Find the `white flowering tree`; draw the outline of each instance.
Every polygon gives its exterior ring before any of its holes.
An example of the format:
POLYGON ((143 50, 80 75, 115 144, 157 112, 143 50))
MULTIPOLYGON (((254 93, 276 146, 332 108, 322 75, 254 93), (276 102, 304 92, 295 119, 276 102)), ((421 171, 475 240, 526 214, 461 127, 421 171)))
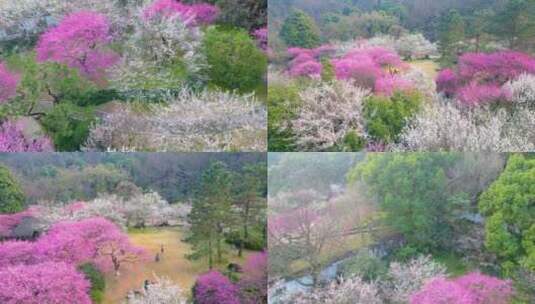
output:
POLYGON ((183 293, 180 287, 172 282, 166 278, 162 278, 155 276, 155 280, 146 286, 141 292, 135 293, 130 293, 127 299, 126 304, 186 304, 187 302, 186 298, 183 293))
POLYGON ((86 146, 87 150, 124 150, 187 151, 226 151, 230 150, 253 151, 265 151, 267 144, 267 111, 252 95, 243 96, 227 93, 210 91, 194 92, 188 89, 183 89, 175 96, 170 96, 166 106, 153 105, 149 111, 144 113, 139 113, 127 108, 106 116, 101 123, 94 126, 91 131, 86 146))
POLYGON ((511 93, 511 99, 514 103, 518 105, 527 106, 535 109, 535 75, 529 74, 524 73, 516 79, 509 82, 505 84, 505 88, 511 93))
POLYGON ((442 265, 436 262, 434 262, 430 256, 420 256, 404 264, 396 262, 391 262, 387 276, 387 280, 383 281, 381 288, 385 298, 396 304, 408 303, 411 295, 419 290, 431 279, 446 276, 446 268, 442 265))
POLYGON ((347 82, 340 81, 332 83, 323 83, 309 87, 300 93, 300 98, 302 102, 300 109, 295 118, 291 122, 297 145, 301 151, 312 150, 323 150, 341 142, 350 131, 354 131, 359 135, 364 135, 364 124, 362 115, 363 111, 363 104, 366 97, 370 94, 369 90, 357 87, 347 82))

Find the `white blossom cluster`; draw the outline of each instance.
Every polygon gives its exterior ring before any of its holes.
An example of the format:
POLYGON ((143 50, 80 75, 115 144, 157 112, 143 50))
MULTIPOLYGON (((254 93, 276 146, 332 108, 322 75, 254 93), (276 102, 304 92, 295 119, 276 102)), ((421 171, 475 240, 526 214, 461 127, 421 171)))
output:
MULTIPOLYGON (((183 20, 178 16, 163 18, 143 18, 141 9, 133 20, 133 29, 124 42, 124 55, 119 64, 115 66, 112 72, 112 86, 122 91, 140 89, 148 89, 177 88, 189 75, 202 75, 201 70, 205 69, 207 64, 201 48, 203 34, 199 28, 186 25, 188 20, 183 20), (178 66, 182 71, 176 72, 178 66)), ((196 79, 196 81, 203 81, 206 79, 196 79)))
POLYGON ((297 145, 301 151, 316 150, 322 150, 341 142, 348 132, 353 131, 360 135, 364 134, 364 124, 362 115, 363 111, 363 104, 366 97, 371 94, 369 90, 357 87, 347 82, 341 81, 332 83, 323 83, 309 87, 300 93, 302 104, 296 118, 291 121, 293 131, 295 135, 297 145))
POLYGON ((155 281, 151 283, 139 293, 130 293, 125 304, 186 304, 187 302, 180 287, 167 278, 162 278, 155 276, 155 281))
POLYGON ((510 81, 505 84, 505 88, 511 93, 511 100, 515 103, 519 105, 524 105, 535 109, 535 75, 524 73, 514 80, 510 81))
POLYGON ((426 105, 422 112, 416 115, 403 132, 400 138, 400 144, 394 147, 393 150, 408 151, 473 151, 520 152, 533 151, 535 147, 535 112, 525 108, 519 108, 512 115, 504 110, 491 111, 483 107, 470 109, 461 108, 451 101, 438 99, 436 102, 426 105))
POLYGON ((287 299, 291 302, 286 302, 284 303, 301 304, 313 304, 317 303, 334 304, 381 304, 383 302, 379 294, 379 288, 375 282, 368 283, 357 277, 346 279, 341 278, 340 282, 334 282, 330 284, 325 288, 317 289, 309 293, 299 293, 287 299))
POLYGON ((267 113, 265 107, 258 102, 252 95, 242 96, 230 93, 207 91, 197 93, 187 89, 182 89, 177 96, 169 98, 167 106, 153 105, 147 113, 139 113, 127 108, 106 116, 100 124, 95 125, 91 131, 86 146, 87 150, 123 150, 121 149, 160 151, 227 151, 231 150, 252 151, 265 151, 267 144, 267 113))
POLYGON ((135 195, 128 199, 112 195, 107 194, 88 202, 81 203, 82 207, 72 208, 49 204, 41 207, 40 217, 47 223, 52 224, 61 221, 75 221, 95 217, 103 217, 124 228, 131 227, 158 226, 169 224, 178 224, 185 223, 191 207, 185 204, 170 204, 165 200, 156 192, 149 192, 144 194, 140 193, 135 195))

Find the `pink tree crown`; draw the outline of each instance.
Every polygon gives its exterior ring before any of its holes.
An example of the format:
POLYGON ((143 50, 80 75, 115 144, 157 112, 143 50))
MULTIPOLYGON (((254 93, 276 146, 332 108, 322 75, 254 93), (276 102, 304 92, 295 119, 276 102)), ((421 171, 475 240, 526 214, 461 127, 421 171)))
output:
POLYGON ((30 304, 55 303, 67 303, 92 304, 89 294, 90 283, 86 279, 83 274, 79 273, 73 265, 62 263, 45 262, 34 265, 19 265, 0 268, 0 303, 7 304, 17 304, 21 303, 30 304))
POLYGON ((107 48, 112 39, 110 32, 110 25, 106 17, 101 14, 89 11, 81 11, 67 16, 55 27, 50 29, 41 36, 36 47, 38 62, 50 61, 57 62, 79 70, 81 74, 93 80, 97 80, 101 78, 105 75, 105 71, 112 66, 118 61, 118 55, 107 48))
POLYGON ((410 304, 480 304, 484 303, 489 304, 505 304, 510 303, 513 293, 512 283, 507 280, 503 280, 475 272, 453 279, 449 279, 441 277, 430 280, 420 291, 411 296, 410 304))
POLYGON ((243 270, 243 274, 238 285, 239 285, 242 304, 249 304, 262 303, 267 299, 268 271, 267 267, 268 257, 267 253, 264 250, 264 252, 252 254, 247 259, 242 269, 243 270))
POLYGON ((200 276, 196 282, 193 291, 195 303, 202 304, 240 304, 239 293, 238 287, 234 284, 224 275, 217 271, 211 271, 200 276))

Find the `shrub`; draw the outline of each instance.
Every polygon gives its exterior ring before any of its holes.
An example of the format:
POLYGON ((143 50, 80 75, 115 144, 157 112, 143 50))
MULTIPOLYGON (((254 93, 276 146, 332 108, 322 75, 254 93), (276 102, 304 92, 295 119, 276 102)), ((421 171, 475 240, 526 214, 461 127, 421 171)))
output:
POLYGON ((379 258, 375 256, 372 252, 368 251, 369 252, 361 252, 355 256, 350 259, 343 262, 340 266, 339 270, 340 274, 345 278, 349 278, 355 276, 362 278, 364 281, 371 282, 382 278, 387 272, 387 267, 385 263, 379 258))
POLYGON ((16 213, 22 211, 24 207, 25 197, 21 187, 6 167, 0 165, 0 213, 16 213))
POLYGON ((356 132, 360 135, 364 135, 362 115, 362 109, 364 100, 369 93, 368 90, 353 86, 353 85, 343 81, 334 83, 322 83, 321 85, 309 87, 300 93, 300 98, 302 102, 301 106, 295 118, 291 120, 292 129, 295 136, 295 141, 300 150, 325 150, 330 148, 337 144, 341 144, 346 136, 350 132, 356 132))
POLYGON ((195 304, 240 304, 239 295, 239 290, 227 277, 216 271, 211 271, 198 277, 198 278, 193 288, 193 296, 195 304))
POLYGON ((280 36, 288 46, 292 46, 306 48, 313 48, 319 45, 320 41, 320 33, 319 29, 312 18, 304 12, 299 10, 294 10, 286 19, 281 27, 280 36))
POLYGON ((422 98, 420 94, 416 92, 408 93, 396 92, 392 97, 374 96, 368 97, 364 104, 363 113, 366 126, 366 130, 370 137, 377 141, 389 143, 397 142, 400 134, 407 122, 420 108, 422 98))
POLYGON ((504 90, 500 87, 496 85, 490 84, 480 85, 473 82, 461 88, 457 92, 457 98, 461 103, 461 104, 470 106, 481 105, 485 103, 493 103, 501 101, 506 101, 510 99, 510 93, 504 90))
POLYGON ((103 274, 91 263, 86 263, 79 266, 78 269, 84 274, 86 278, 90 283, 90 293, 93 303, 100 303, 102 302, 105 289, 106 285, 103 274))
POLYGON ((203 45, 204 52, 209 66, 207 72, 211 83, 222 88, 230 90, 237 90, 240 92, 247 92, 252 91, 259 86, 263 84, 265 74, 267 67, 267 59, 264 53, 256 47, 255 43, 245 30, 225 30, 215 27, 209 29, 205 35, 203 45))
POLYGON ((63 151, 74 151, 79 150, 82 144, 84 144, 89 134, 89 129, 95 118, 92 108, 84 108, 68 103, 63 103, 53 107, 55 108, 42 119, 42 124, 46 131, 52 138, 57 149, 63 151))

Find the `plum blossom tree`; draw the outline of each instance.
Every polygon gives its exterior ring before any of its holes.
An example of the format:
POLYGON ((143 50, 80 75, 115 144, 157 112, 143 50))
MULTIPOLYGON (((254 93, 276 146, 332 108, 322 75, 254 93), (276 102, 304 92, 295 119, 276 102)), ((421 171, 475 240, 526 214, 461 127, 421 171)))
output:
POLYGON ((183 295, 182 291, 179 286, 174 284, 173 282, 166 278, 156 277, 154 281, 146 287, 142 294, 136 295, 129 295, 126 302, 128 304, 186 304, 187 302, 183 295))
POLYGON ((30 304, 53 303, 69 303, 92 304, 89 294, 90 284, 81 273, 77 272, 75 266, 64 263, 45 262, 34 265, 22 265, 0 268, 0 302, 7 304, 14 304, 21 303, 30 304))
POLYGON ((105 15, 88 11, 81 11, 67 16, 55 27, 50 29, 40 37, 39 41, 36 48, 38 61, 42 62, 47 61, 52 61, 64 64, 72 68, 78 69, 82 75, 84 75, 93 80, 97 80, 104 76, 107 69, 115 64, 118 58, 116 54, 106 48, 112 40, 110 33, 110 26, 105 15))
POLYGON ((146 19, 150 19, 158 17, 166 17, 179 16, 185 24, 194 25, 211 24, 217 17, 219 13, 218 7, 205 3, 191 4, 185 4, 176 0, 156 0, 144 9, 143 16, 146 19))
POLYGON ((102 271, 114 270, 118 276, 120 268, 124 263, 132 263, 145 258, 143 250, 132 245, 127 236, 117 226, 103 218, 93 218, 75 222, 61 222, 52 226, 46 234, 37 241, 36 246, 36 255, 50 261, 62 261, 77 265, 87 262, 92 262, 102 271))
POLYGON ((455 303, 478 304, 484 303, 493 304, 506 304, 511 302, 513 291, 510 281, 503 280, 475 272, 477 273, 470 273, 455 279, 448 279, 441 277, 430 280, 420 291, 411 296, 410 304, 433 304, 438 303, 451 304, 455 303))
POLYGON ((323 83, 317 86, 313 86, 309 87, 300 93, 302 104, 299 111, 296 116, 292 121, 293 131, 295 135, 296 143, 300 150, 324 150, 336 144, 341 144, 346 135, 353 132, 360 136, 364 136, 363 106, 365 98, 370 94, 369 90, 353 86, 350 82, 343 81, 332 83, 323 83))
POLYGON ((202 304, 240 304, 239 293, 238 287, 231 282, 228 278, 217 271, 211 271, 198 277, 198 278, 193 288, 193 295, 195 303, 202 304))
POLYGON ((512 103, 513 102, 519 105, 523 105, 534 108, 535 104, 535 75, 531 74, 524 73, 517 78, 517 79, 509 81, 505 86, 506 90, 510 91, 512 103))
POLYGON ((15 74, 10 72, 2 62, 0 62, 0 104, 4 103, 16 95, 16 90, 19 80, 19 76, 15 74))
POLYGON ((6 121, 0 124, 0 152, 40 152, 53 151, 53 147, 51 141, 48 137, 40 137, 32 139, 29 138, 24 134, 22 124, 19 122, 6 121))

